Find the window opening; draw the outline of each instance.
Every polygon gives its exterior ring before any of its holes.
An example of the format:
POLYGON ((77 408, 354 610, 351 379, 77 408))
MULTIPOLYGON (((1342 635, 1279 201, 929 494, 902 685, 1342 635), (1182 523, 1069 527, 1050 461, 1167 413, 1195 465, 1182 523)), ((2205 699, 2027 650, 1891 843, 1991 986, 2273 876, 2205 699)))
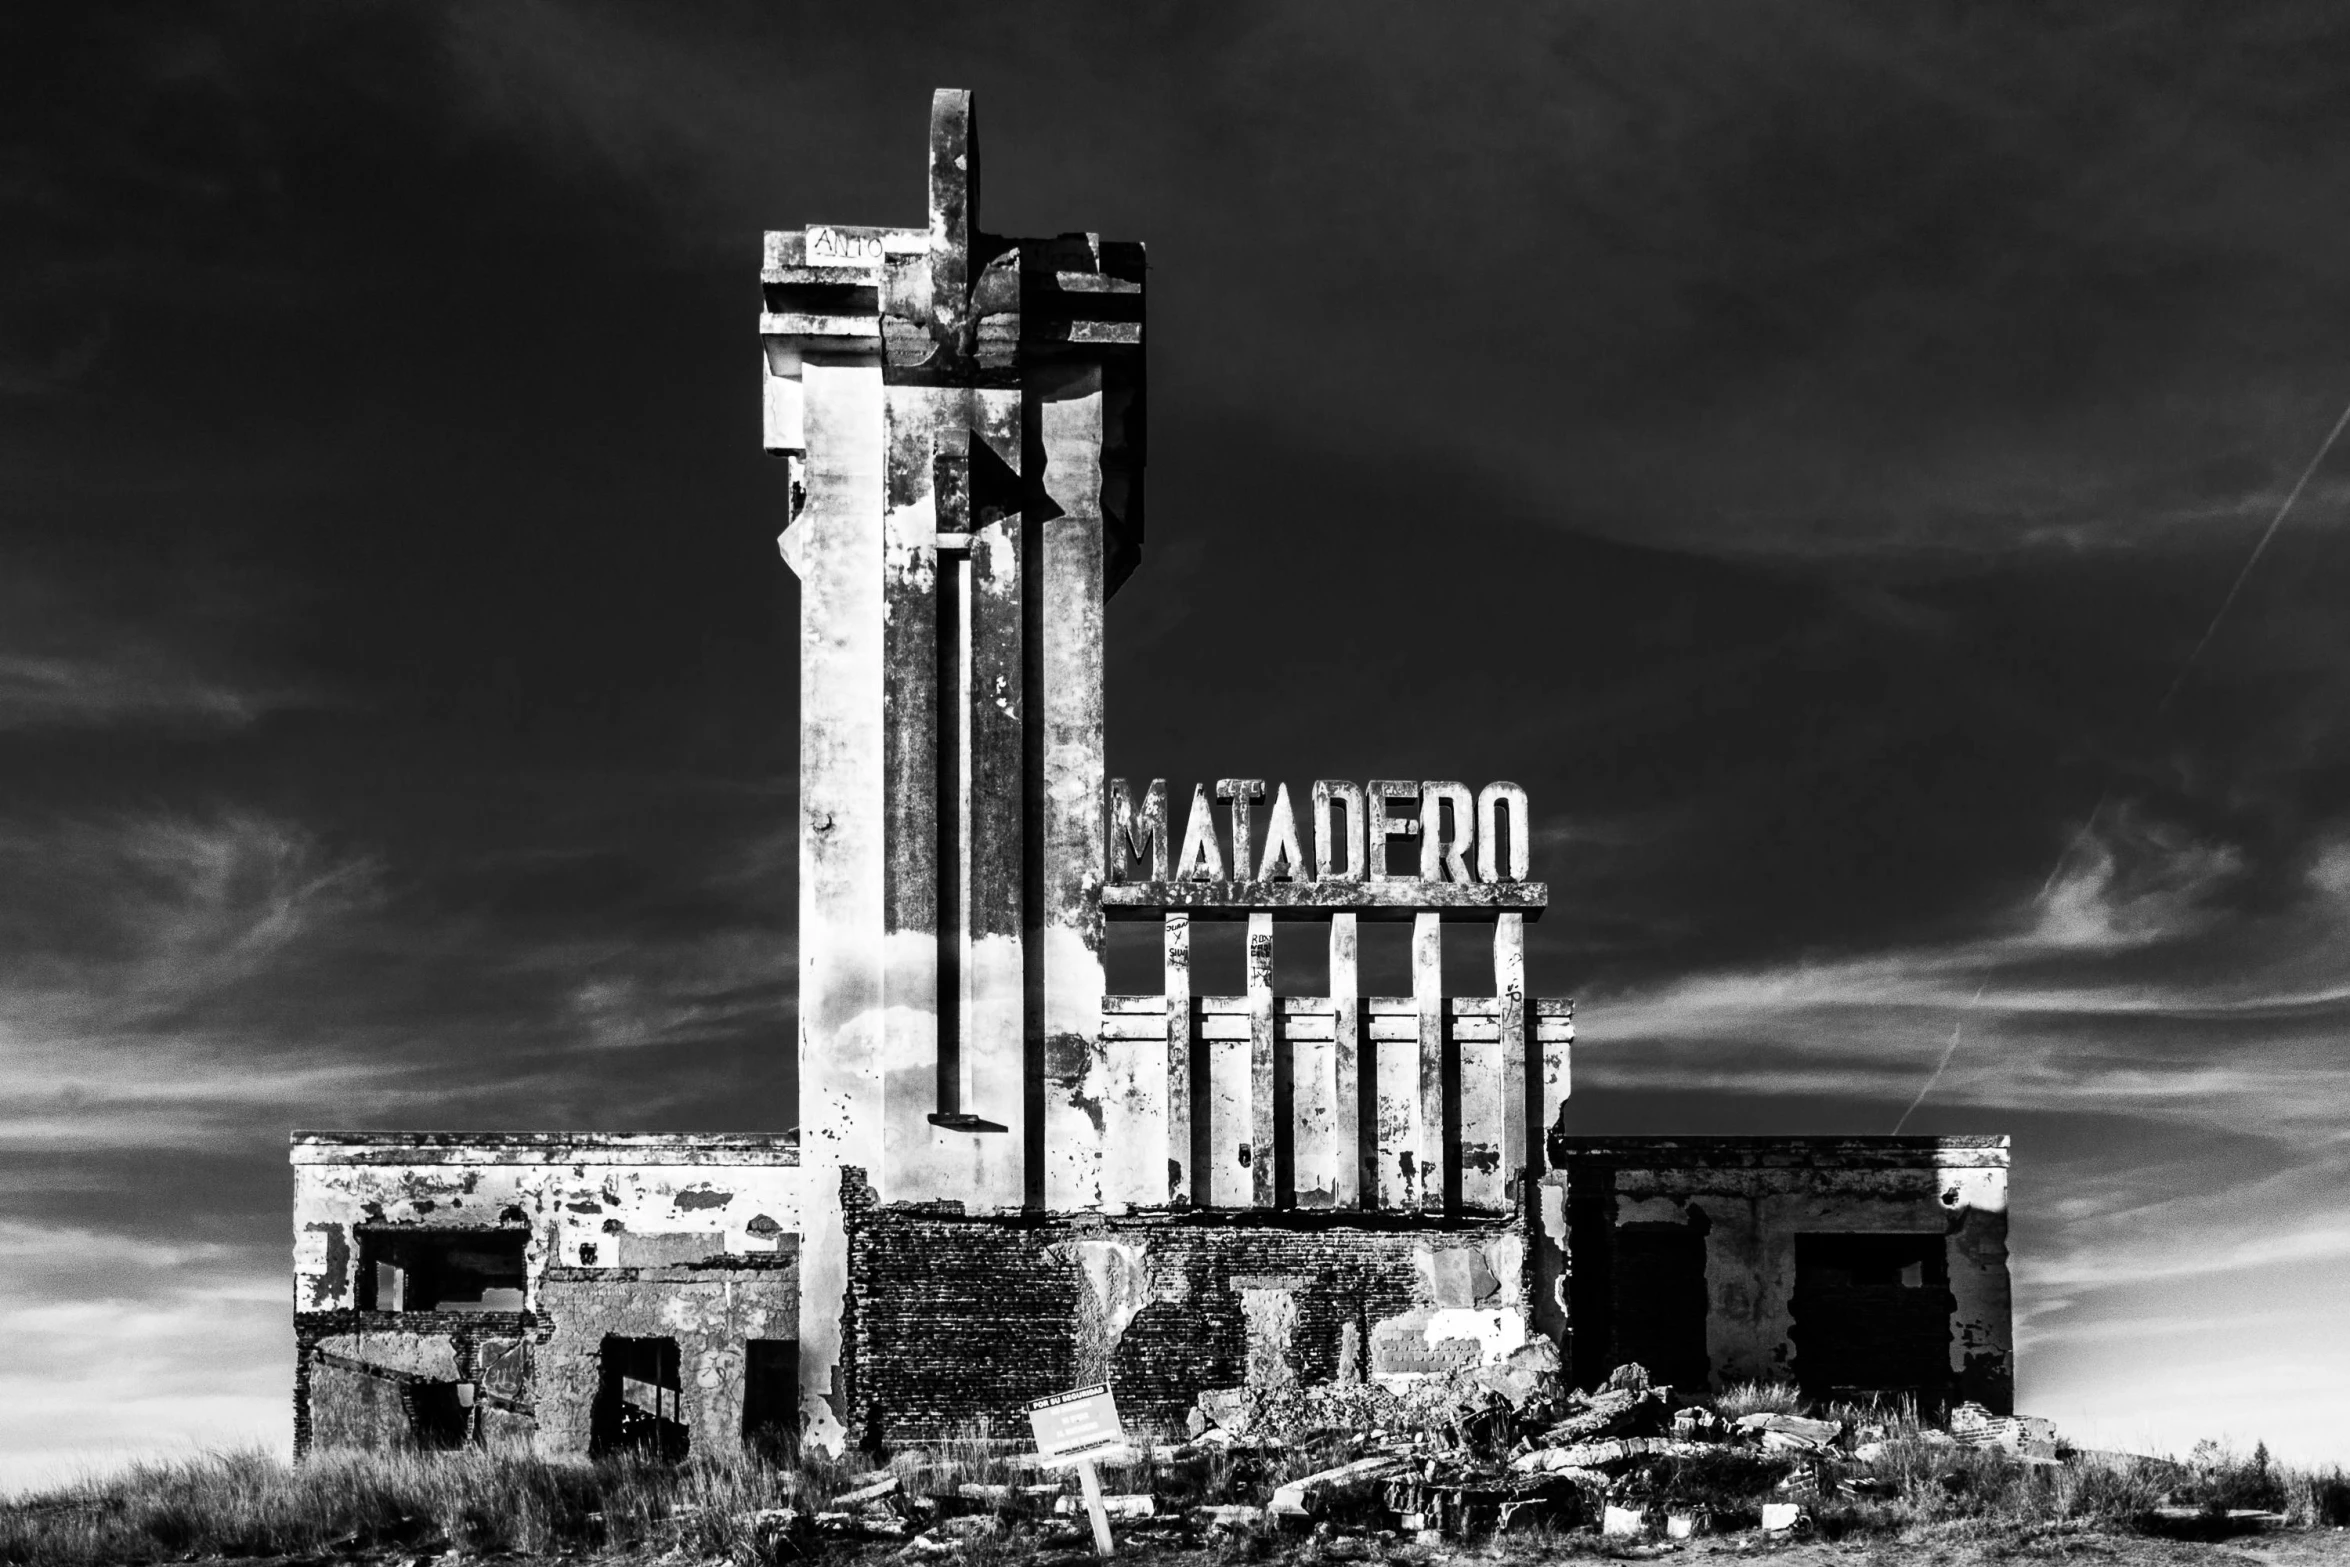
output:
POLYGON ((360 1309, 400 1312, 518 1312, 524 1309, 526 1232, 518 1230, 361 1230, 360 1309))

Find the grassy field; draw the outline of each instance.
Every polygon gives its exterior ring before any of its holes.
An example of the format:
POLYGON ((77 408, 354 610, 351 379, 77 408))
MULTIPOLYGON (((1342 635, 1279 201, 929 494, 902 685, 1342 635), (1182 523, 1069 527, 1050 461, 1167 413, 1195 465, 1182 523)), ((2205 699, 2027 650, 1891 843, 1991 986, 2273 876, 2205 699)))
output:
MULTIPOLYGON (((0 1502, 0 1562, 36 1567, 221 1559, 418 1562, 450 1557, 579 1558, 759 1566, 821 1557, 968 1561, 978 1567, 1078 1559, 1082 1536, 1027 1497, 974 1499, 967 1488, 1037 1481, 1008 1467, 1006 1446, 976 1437, 900 1458, 902 1493, 889 1502, 914 1536, 951 1517, 925 1544, 818 1533, 811 1521, 841 1493, 876 1477, 862 1461, 776 1463, 753 1456, 679 1464, 549 1461, 520 1453, 322 1454, 296 1467, 262 1452, 230 1452, 168 1463, 0 1502)), ((1165 1524, 1124 1530, 1134 1553, 1235 1563, 1262 1560, 1410 1562, 1463 1559, 1515 1564, 1567 1558, 1763 1552, 1793 1562, 2088 1558, 2119 1564, 2221 1559, 2350 1562, 2350 1474, 2292 1470, 2206 1446, 2183 1462, 2080 1454, 2063 1466, 2025 1465, 2000 1454, 1908 1439, 1898 1425, 1882 1454, 1805 1499, 1806 1527, 1793 1537, 1753 1533, 1761 1499, 1787 1478, 1789 1465, 1733 1450, 1650 1465, 1624 1499, 1654 1512, 1695 1512, 1711 1520, 1709 1533, 1673 1545, 1604 1539, 1590 1529, 1516 1533, 1476 1544, 1418 1544, 1374 1529, 1282 1533, 1259 1526, 1203 1531, 1165 1524)), ((1182 1463, 1138 1465, 1104 1474, 1111 1491, 1155 1492, 1163 1516, 1201 1505, 1261 1502, 1273 1484, 1320 1466, 1329 1455, 1310 1446, 1272 1456, 1216 1454, 1182 1463)), ((1768 1393, 1721 1401, 1733 1408, 1771 1407, 1768 1393)))

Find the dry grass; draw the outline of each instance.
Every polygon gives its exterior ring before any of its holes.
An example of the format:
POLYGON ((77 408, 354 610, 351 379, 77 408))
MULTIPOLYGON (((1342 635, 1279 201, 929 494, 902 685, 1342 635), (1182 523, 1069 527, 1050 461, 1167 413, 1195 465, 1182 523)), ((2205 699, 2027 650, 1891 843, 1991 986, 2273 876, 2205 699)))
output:
MULTIPOLYGON (((862 1463, 752 1456, 681 1464, 561 1461, 479 1450, 445 1454, 325 1453, 297 1467, 260 1452, 232 1452, 131 1470, 0 1505, 0 1562, 16 1567, 85 1567, 244 1556, 598 1555, 661 1556, 763 1567, 821 1549, 807 1534, 785 1537, 761 1511, 790 1506, 811 1514, 873 1476, 862 1463)), ((2256 1505, 2281 1509, 2289 1526, 2323 1529, 2350 1524, 2350 1473, 2291 1469, 2209 1448, 2182 1462, 2085 1454, 2064 1465, 2043 1465, 1927 1439, 1910 1411, 1867 1408, 1829 1413, 1885 1431, 1883 1454, 1867 1465, 1841 1454, 1810 1458, 1733 1449, 1686 1458, 1657 1458, 1619 1484, 1617 1499, 1655 1514, 1698 1512, 1718 1531, 1754 1527, 1763 1500, 1800 1499, 1819 1537, 1865 1541, 2006 1541, 2086 1534, 2215 1536, 2252 1526, 2229 1512, 2256 1505)), ((1163 1511, 1209 1502, 1261 1502, 1271 1486, 1299 1471, 1351 1456, 1351 1443, 1336 1437, 1277 1456, 1198 1451, 1173 1460, 1139 1447, 1130 1460, 1103 1465, 1106 1490, 1156 1492, 1163 1511)), ((937 1496, 939 1515, 972 1509, 962 1486, 1041 1484, 1047 1477, 1013 1467, 1022 1444, 975 1426, 896 1459, 909 1497, 937 1496)), ((967 1542, 964 1567, 1004 1567, 1028 1560, 1045 1537, 1028 1524, 967 1542)), ((1294 1555, 1296 1541, 1247 1530, 1207 1541, 1207 1556, 1223 1564, 1294 1555)), ((1542 1540, 1569 1555, 1621 1546, 1570 1530, 1542 1540)), ((1512 1537, 1493 1548, 1512 1560, 1525 1542, 1512 1537)), ((1320 1561, 1320 1546, 1306 1544, 1303 1560, 1320 1561)))
POLYGON ((768 1546, 752 1516, 762 1509, 809 1504, 829 1478, 808 1468, 785 1469, 758 1458, 668 1466, 634 1461, 562 1462, 510 1452, 472 1450, 445 1454, 326 1453, 298 1466, 258 1451, 230 1451, 177 1462, 141 1464, 115 1475, 0 1504, 0 1562, 38 1567, 147 1562, 191 1557, 353 1553, 379 1548, 547 1554, 662 1546, 757 1560, 768 1546))
POLYGON ((1730 1384, 1710 1401, 1716 1413, 1730 1421, 1754 1413, 1801 1414, 1807 1406, 1798 1389, 1793 1383, 1749 1381, 1730 1384))

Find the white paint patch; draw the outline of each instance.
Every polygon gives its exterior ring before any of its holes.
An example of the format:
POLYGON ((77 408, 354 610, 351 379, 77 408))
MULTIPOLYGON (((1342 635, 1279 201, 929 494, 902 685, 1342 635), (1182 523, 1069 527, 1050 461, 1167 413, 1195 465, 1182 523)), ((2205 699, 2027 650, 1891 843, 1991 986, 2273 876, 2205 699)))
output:
POLYGON ((1109 1346, 1115 1346, 1137 1313, 1149 1302, 1145 1248, 1139 1244, 1110 1241, 1082 1241, 1074 1243, 1078 1261, 1105 1319, 1109 1346))
POLYGON ((1956 1190, 1961 1206, 1989 1212, 2004 1212, 2007 1207, 2007 1170, 1993 1168, 1946 1168, 1939 1173, 1942 1191, 1946 1193, 1956 1190))
POLYGON ((1524 1275, 1525 1241, 1519 1234, 1512 1233, 1490 1243, 1484 1248, 1488 1266, 1505 1293, 1516 1294, 1524 1275))
POLYGON ((1446 1341, 1462 1340, 1479 1342, 1482 1363, 1494 1363, 1526 1343, 1529 1339, 1523 1314, 1513 1310, 1496 1311, 1460 1308, 1444 1308, 1433 1311, 1424 1327, 1424 1339, 1431 1349, 1446 1341))

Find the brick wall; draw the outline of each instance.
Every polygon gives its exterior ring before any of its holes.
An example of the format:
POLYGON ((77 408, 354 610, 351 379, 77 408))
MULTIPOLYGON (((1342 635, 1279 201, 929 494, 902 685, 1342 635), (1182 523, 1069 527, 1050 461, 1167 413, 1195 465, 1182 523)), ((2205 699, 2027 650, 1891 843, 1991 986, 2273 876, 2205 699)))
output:
POLYGON ((295 1314, 296 1361, 293 1404, 294 1452, 299 1458, 321 1444, 394 1448, 406 1445, 405 1415, 396 1390, 405 1379, 479 1381, 484 1355, 546 1338, 547 1326, 524 1313, 415 1312, 409 1313, 341 1310, 295 1314), (378 1406, 361 1417, 347 1410, 332 1434, 319 1431, 320 1373, 334 1379, 345 1399, 378 1406), (354 1378, 334 1362, 347 1358, 380 1368, 387 1376, 354 1378))
POLYGON ((1320 1382, 1473 1361, 1525 1337, 1525 1228, 1518 1218, 1447 1222, 1404 1215, 1248 1210, 1159 1212, 1112 1218, 1089 1215, 965 1215, 953 1204, 871 1205, 854 1170, 847 1173, 850 1266, 843 1369, 856 1440, 933 1438, 984 1415, 1009 1435, 1024 1435, 1027 1400, 1095 1381, 1110 1381, 1130 1427, 1178 1428, 1199 1391, 1287 1381, 1320 1382))

